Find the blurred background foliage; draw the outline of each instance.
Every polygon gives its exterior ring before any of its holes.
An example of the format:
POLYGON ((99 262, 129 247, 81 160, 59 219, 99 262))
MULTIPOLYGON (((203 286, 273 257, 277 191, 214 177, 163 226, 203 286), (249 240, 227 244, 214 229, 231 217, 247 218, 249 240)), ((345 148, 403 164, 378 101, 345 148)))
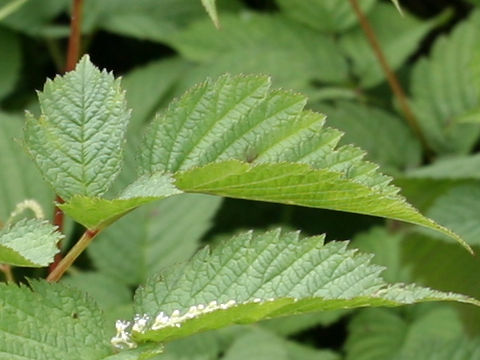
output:
MULTIPOLYGON (((82 52, 90 54, 92 61, 122 77, 132 115, 128 143, 133 150, 145 124, 192 84, 223 73, 265 73, 271 75, 275 86, 308 94, 310 108, 328 114, 327 124, 345 131, 343 143, 353 143, 368 151, 368 159, 380 164, 382 171, 392 176, 408 200, 433 219, 461 234, 478 253, 480 249, 480 159, 479 154, 480 108, 480 0, 402 0, 405 16, 401 17, 390 1, 364 0, 359 1, 375 32, 387 59, 399 78, 426 142, 422 144, 405 121, 383 73, 347 0, 218 0, 221 29, 215 29, 198 0, 84 0, 82 52)), ((448 239, 428 231, 378 218, 330 211, 185 194, 133 212, 98 237, 65 281, 84 289, 97 299, 110 322, 129 313, 132 290, 153 272, 190 257, 201 244, 217 242, 243 229, 264 229, 276 226, 301 230, 306 234, 326 233, 328 239, 352 240, 351 246, 375 254, 374 262, 386 266, 385 277, 388 281, 415 282, 480 298, 480 258, 471 256, 448 239)), ((480 359, 480 312, 467 305, 428 304, 395 309, 376 309, 318 314, 270 321, 256 326, 231 328, 168 344, 166 359, 338 359, 367 360, 398 359, 480 359)), ((54 196, 15 139, 21 138, 23 110, 38 111, 35 90, 41 89, 45 79, 63 71, 69 27, 70 0, 0 0, 0 12, 15 3, 19 5, 0 20, 0 219, 5 219, 16 204, 26 198, 35 198, 52 214, 54 196)), ((115 189, 127 185, 133 174, 131 150, 115 189)), ((79 229, 70 223, 66 233, 74 234, 79 229)))

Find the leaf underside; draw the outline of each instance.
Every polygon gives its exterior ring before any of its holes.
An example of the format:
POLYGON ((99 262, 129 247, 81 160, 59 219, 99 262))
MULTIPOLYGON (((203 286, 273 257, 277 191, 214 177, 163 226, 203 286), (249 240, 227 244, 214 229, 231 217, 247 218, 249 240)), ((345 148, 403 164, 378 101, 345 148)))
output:
POLYGON ((338 146, 342 133, 337 130, 324 127, 325 116, 304 109, 306 102, 306 96, 282 90, 270 90, 270 79, 265 76, 222 76, 216 80, 209 80, 193 88, 169 106, 165 113, 157 116, 147 130, 140 148, 138 169, 139 177, 114 200, 99 198, 107 190, 120 170, 123 139, 128 113, 125 109, 124 95, 111 74, 98 71, 85 56, 74 71, 47 83, 44 92, 39 94, 43 114, 38 121, 29 116, 25 138, 29 151, 46 178, 66 201, 61 207, 66 213, 88 228, 102 229, 138 206, 184 192, 197 192, 239 198, 338 210, 391 218, 425 226, 447 234, 469 248, 462 239, 419 213, 398 194, 399 189, 390 184, 391 178, 377 172, 378 165, 363 160, 365 153, 354 146, 338 146))

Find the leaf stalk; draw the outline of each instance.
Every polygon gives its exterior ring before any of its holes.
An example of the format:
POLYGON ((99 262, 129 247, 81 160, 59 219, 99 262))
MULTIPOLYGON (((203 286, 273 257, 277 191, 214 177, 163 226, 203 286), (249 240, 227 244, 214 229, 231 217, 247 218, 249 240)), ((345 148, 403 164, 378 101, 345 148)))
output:
POLYGON ((79 256, 88 246, 93 239, 101 230, 95 229, 87 229, 81 237, 73 247, 50 273, 46 280, 49 282, 54 282, 58 281, 79 256))

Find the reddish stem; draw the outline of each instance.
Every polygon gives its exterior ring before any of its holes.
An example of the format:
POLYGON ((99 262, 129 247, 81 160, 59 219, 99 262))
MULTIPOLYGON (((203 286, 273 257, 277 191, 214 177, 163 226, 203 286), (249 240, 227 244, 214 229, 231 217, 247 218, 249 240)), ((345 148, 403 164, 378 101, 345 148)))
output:
POLYGON ((70 27, 70 33, 67 54, 67 59, 65 68, 65 72, 74 70, 79 58, 81 38, 81 27, 83 4, 83 0, 73 0, 73 6, 70 27))

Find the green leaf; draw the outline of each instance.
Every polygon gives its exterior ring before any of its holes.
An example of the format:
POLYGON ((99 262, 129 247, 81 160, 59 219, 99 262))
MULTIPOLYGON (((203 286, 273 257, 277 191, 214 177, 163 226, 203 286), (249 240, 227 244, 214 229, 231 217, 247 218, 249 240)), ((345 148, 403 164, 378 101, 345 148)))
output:
POLYGON ((6 17, 13 13, 23 5, 24 5, 27 0, 13 0, 8 3, 3 5, 4 4, 1 5, 0 10, 0 20, 1 20, 6 17))
POLYGON ((73 195, 98 196, 106 192, 120 170, 123 156, 124 137, 129 116, 123 92, 120 88, 119 80, 115 80, 107 71, 100 72, 90 61, 87 55, 78 64, 75 70, 53 80, 48 80, 43 91, 39 93, 39 97, 42 113, 39 119, 35 119, 30 113, 27 117, 27 123, 25 133, 25 141, 30 153, 46 179, 64 200, 69 200, 73 195))
POLYGON ((403 266, 401 256, 403 242, 404 238, 402 234, 388 232, 385 228, 379 227, 374 227, 368 231, 357 235, 352 242, 352 247, 366 253, 370 253, 375 255, 371 262, 385 267, 385 271, 382 273, 382 277, 389 283, 398 282, 407 282, 412 280, 403 266))
POLYGON ((419 143, 406 125, 404 121, 394 115, 374 106, 367 106, 357 103, 343 101, 335 103, 335 108, 320 104, 316 107, 322 109, 328 115, 327 120, 328 124, 346 133, 340 142, 342 145, 350 143, 358 146, 367 151, 366 158, 381 165, 382 169, 394 172, 402 171, 409 168, 417 166, 421 160, 421 148, 419 143))
POLYGON ((371 256, 346 249, 347 242, 330 242, 324 245, 322 237, 300 238, 299 233, 283 233, 279 230, 256 235, 250 232, 239 235, 213 249, 211 253, 208 248, 196 254, 190 262, 170 269, 160 277, 152 277, 137 293, 135 299, 137 316, 132 324, 117 322, 118 335, 111 342, 117 345, 135 346, 135 342, 162 341, 183 337, 202 331, 218 328, 235 323, 248 323, 274 317, 315 311, 366 306, 394 306, 426 301, 451 300, 480 305, 479 301, 460 295, 440 292, 411 285, 387 285, 380 276, 381 267, 370 264, 371 256))
POLYGON ((2 45, 2 56, 0 56, 0 99, 1 99, 10 93, 13 89, 19 77, 22 63, 21 52, 20 39, 14 32, 1 28, 0 29, 0 42, 2 45))
POLYGON ((325 116, 308 111, 303 111, 306 101, 304 96, 283 91, 269 91, 270 81, 266 76, 234 76, 224 75, 215 82, 208 81, 195 87, 178 100, 172 103, 165 114, 158 116, 147 130, 139 156, 139 172, 144 176, 160 177, 164 172, 175 173, 176 187, 185 192, 198 192, 231 197, 339 210, 392 218, 436 229, 454 237, 465 246, 463 241, 450 232, 424 217, 398 194, 399 189, 389 184, 391 179, 377 172, 377 166, 362 160, 364 152, 352 146, 335 148, 342 135, 339 131, 324 127, 325 116))
POLYGON ((398 0, 391 0, 392 2, 395 6, 400 15, 404 16, 404 13, 398 0))
POLYGON ((144 66, 136 68, 123 77, 121 86, 125 89, 127 102, 132 111, 128 135, 135 136, 145 123, 153 118, 154 113, 158 110, 159 105, 164 101, 175 86, 181 76, 190 68, 190 64, 178 57, 175 57, 152 62, 144 66))
POLYGON ((222 359, 227 360, 241 360, 245 359, 256 360, 274 359, 279 360, 340 360, 339 356, 333 352, 325 350, 323 351, 295 343, 296 342, 286 340, 273 334, 263 331, 257 329, 237 338, 230 348, 226 352, 222 359))
POLYGON ((23 219, 12 225, 8 225, 0 230, 0 262, 17 266, 34 267, 41 267, 46 266, 53 261, 55 255, 58 251, 57 242, 64 238, 62 234, 56 231, 56 227, 51 225, 47 221, 36 219, 23 219))
POLYGON ((16 140, 22 136, 22 132, 23 120, 21 115, 10 115, 0 112, 0 170, 0 208, 0 221, 5 222, 17 204, 26 199, 34 199, 41 205, 44 210, 45 214, 50 215, 53 213, 53 202, 54 194, 46 183, 40 180, 41 175, 36 167, 16 140))
MULTIPOLYGON (((200 18, 205 18, 205 9, 199 0, 163 0, 160 2, 156 0, 137 0, 133 2, 129 0, 104 0, 100 1, 92 0, 85 0, 85 14, 84 31, 91 33, 99 28, 128 37, 132 37, 144 40, 157 41, 161 42, 168 41, 174 34, 182 29, 192 21, 200 18)), ((241 7, 237 1, 229 0, 219 2, 219 8, 228 11, 235 10, 241 7)))
MULTIPOLYGON (((68 27, 65 27, 66 32, 58 26, 51 24, 51 21, 63 11, 67 9, 70 2, 69 0, 44 0, 40 1, 34 0, 29 0, 19 8, 8 16, 4 18, 0 21, 1 24, 18 31, 25 33, 30 36, 37 37, 45 36, 55 34, 59 32, 64 35, 68 35, 68 27)), ((12 0, 0 0, 0 7, 2 6, 11 5, 12 0)))
MULTIPOLYGON (((345 1, 327 0, 294 1, 286 0, 277 0, 278 4, 284 13, 296 20, 306 24, 321 31, 328 32, 341 32, 346 30, 352 26, 357 22, 356 16, 349 2, 345 1)), ((376 2, 375 0, 362 0, 359 3, 364 13, 368 13, 376 2)))
POLYGON ((472 155, 468 155, 451 157, 442 157, 432 164, 407 171, 407 176, 410 178, 446 179, 480 179, 480 154, 476 154, 472 155))
POLYGON ((221 198, 203 195, 187 194, 166 199, 154 204, 142 208, 129 214, 98 236, 88 249, 89 254, 94 264, 101 272, 130 285, 142 283, 146 280, 147 276, 176 263, 188 260, 198 248, 200 239, 210 227, 211 221, 221 202, 221 198))
POLYGON ((451 307, 445 306, 440 306, 410 321, 404 318, 388 309, 370 309, 363 311, 351 321, 349 328, 349 337, 346 344, 347 360, 374 360, 397 359, 416 359, 420 360, 429 359, 428 352, 420 350, 422 345, 437 344, 437 355, 441 354, 450 340, 457 340, 463 332, 462 325, 455 310, 451 307))
POLYGON ((90 229, 95 229, 100 230, 106 227, 124 215, 140 206, 171 196, 182 193, 172 184, 173 180, 172 177, 163 173, 159 173, 152 176, 141 176, 135 182, 131 184, 122 192, 118 198, 111 200, 96 197, 74 196, 68 202, 58 205, 64 212, 81 224, 90 229))
POLYGON ((480 104, 480 90, 477 83, 471 79, 477 75, 473 65, 476 60, 477 45, 480 40, 480 12, 473 12, 468 20, 462 22, 446 37, 441 37, 435 42, 429 58, 424 58, 417 62, 413 69, 411 81, 412 106, 421 128, 431 148, 439 153, 451 153, 464 154, 469 152, 474 145, 480 133, 480 126, 476 124, 458 123, 455 119, 478 108, 480 104))
POLYGON ((424 226, 441 232, 459 241, 468 250, 468 245, 457 235, 422 215, 395 192, 391 185, 383 189, 372 188, 341 177, 339 173, 321 169, 315 169, 305 164, 292 164, 288 163, 252 165, 233 160, 208 165, 181 173, 176 176, 178 188, 186 192, 192 192, 212 194, 235 198, 248 199, 286 204, 345 211, 363 214, 382 216, 424 226))
POLYGON ((0 284, 0 335, 0 359, 9 360, 15 359, 54 360, 67 359, 71 360, 102 359, 111 353, 111 347, 105 340, 105 336, 103 332, 103 315, 91 299, 79 292, 58 284, 51 284, 34 280, 31 284, 32 290, 23 285, 19 287, 12 284, 0 284))
POLYGON ((480 340, 476 338, 471 339, 466 336, 460 336, 456 338, 446 341, 442 339, 432 338, 423 341, 402 352, 395 360, 408 360, 414 358, 424 360, 450 360, 455 359, 464 360, 480 360, 480 340))
POLYGON ((183 57, 203 64, 199 70, 194 80, 198 82, 207 76, 217 76, 226 72, 235 74, 244 73, 263 73, 271 75, 277 85, 300 88, 309 86, 312 79, 330 83, 346 82, 348 75, 348 69, 345 57, 336 46, 332 36, 322 34, 308 27, 293 21, 278 14, 267 15, 252 12, 235 15, 226 14, 222 16, 222 31, 216 30, 208 19, 192 23, 189 27, 168 39, 168 43, 178 51, 183 57))
MULTIPOLYGON (((400 68, 412 53, 416 51, 421 41, 429 31, 441 21, 441 16, 428 21, 423 20, 421 21, 408 14, 405 16, 399 16, 397 11, 390 4, 378 3, 369 14, 368 18, 374 31, 378 38, 379 43, 389 64, 393 70, 400 68)), ((364 88, 374 86, 385 80, 385 74, 367 39, 363 30, 359 25, 344 34, 341 38, 340 45, 353 62, 353 68, 354 74, 360 79, 360 85, 364 88)))
MULTIPOLYGON (((428 209, 427 215, 442 225, 447 226, 458 234, 470 245, 480 245, 480 229, 479 218, 480 210, 480 186, 477 184, 461 185, 453 188, 443 195, 436 199, 432 206, 428 209)), ((435 237, 436 233, 430 234, 435 237)), ((447 242, 451 239, 446 238, 447 242)))
POLYGON ((104 311, 116 306, 127 304, 131 302, 131 292, 129 288, 120 282, 101 273, 95 272, 78 272, 62 279, 62 283, 81 290, 87 293, 94 298, 96 302, 104 311))
POLYGON ((216 0, 201 0, 202 4, 205 8, 211 19, 217 29, 220 28, 220 24, 217 11, 216 4, 216 0))

